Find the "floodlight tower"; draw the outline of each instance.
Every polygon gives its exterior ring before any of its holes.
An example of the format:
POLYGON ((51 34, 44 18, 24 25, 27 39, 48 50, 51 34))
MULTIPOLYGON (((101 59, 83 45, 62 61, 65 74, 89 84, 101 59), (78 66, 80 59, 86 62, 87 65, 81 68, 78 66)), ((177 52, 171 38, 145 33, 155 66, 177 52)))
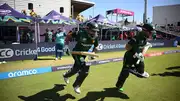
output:
POLYGON ((143 23, 147 23, 147 0, 144 0, 144 10, 143 19, 143 23))

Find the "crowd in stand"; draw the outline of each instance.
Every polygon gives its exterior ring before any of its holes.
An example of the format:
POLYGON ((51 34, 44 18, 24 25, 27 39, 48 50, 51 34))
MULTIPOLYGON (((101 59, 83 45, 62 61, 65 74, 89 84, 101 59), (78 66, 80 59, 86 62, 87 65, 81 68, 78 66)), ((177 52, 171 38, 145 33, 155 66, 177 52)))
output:
MULTIPOLYGON (((107 31, 103 31, 102 38, 101 40, 128 40, 135 36, 137 32, 133 30, 127 31, 117 31, 105 30, 107 31)), ((149 35, 149 40, 164 39, 162 38, 161 38, 159 34, 158 35, 156 31, 153 31, 155 32, 151 32, 153 33, 149 35)))
MULTIPOLYGON (((109 34, 108 37, 102 36, 103 37, 99 40, 126 40, 134 36, 136 32, 134 31, 124 31, 126 32, 121 33, 123 32, 114 33, 114 31, 112 35, 109 34)), ((152 35, 151 34, 149 38, 150 40, 163 39, 168 39, 175 38, 170 36, 171 35, 163 35, 166 33, 157 32, 156 34, 155 31, 152 35)), ((40 36, 45 36, 45 41, 43 42, 54 42, 54 37, 53 35, 58 32, 54 32, 54 30, 51 30, 48 28, 47 27, 46 31, 47 32, 40 36)), ((168 24, 167 27, 165 27, 166 30, 171 31, 175 31, 179 32, 180 30, 180 28, 179 27, 175 27, 171 24, 168 24)), ((84 19, 83 15, 78 15, 76 18, 76 20, 81 21, 79 22, 84 22, 85 19, 84 19)), ((30 16, 35 17, 37 17, 37 15, 34 10, 31 10, 30 12, 30 16)), ((124 25, 128 25, 129 21, 128 23, 127 17, 124 22, 124 25)), ((22 10, 22 13, 26 15, 27 15, 26 11, 24 10, 22 10)), ((72 17, 71 15, 70 19, 72 17)))
MULTIPOLYGON (((38 16, 34 10, 32 10, 34 9, 30 10, 29 15, 32 17, 38 17, 38 16)), ((27 10, 22 10, 21 13, 25 15, 28 15, 26 11, 27 10)))

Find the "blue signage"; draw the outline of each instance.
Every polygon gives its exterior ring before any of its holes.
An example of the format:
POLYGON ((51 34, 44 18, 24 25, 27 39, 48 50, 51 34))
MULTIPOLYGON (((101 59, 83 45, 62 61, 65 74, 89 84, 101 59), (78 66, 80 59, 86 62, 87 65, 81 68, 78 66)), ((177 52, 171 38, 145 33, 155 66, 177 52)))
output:
POLYGON ((13 78, 17 77, 24 76, 32 75, 45 73, 49 72, 53 72, 52 71, 51 67, 45 67, 41 68, 37 68, 24 70, 21 70, 9 72, 4 72, 0 73, 0 79, 4 79, 13 78))

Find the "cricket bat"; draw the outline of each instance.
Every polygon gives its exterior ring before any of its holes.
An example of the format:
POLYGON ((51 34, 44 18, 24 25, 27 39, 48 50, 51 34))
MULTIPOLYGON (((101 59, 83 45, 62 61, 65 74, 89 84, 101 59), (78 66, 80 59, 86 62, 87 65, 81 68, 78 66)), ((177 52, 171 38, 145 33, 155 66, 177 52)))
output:
POLYGON ((99 57, 99 55, 98 55, 93 52, 89 52, 77 51, 72 51, 71 54, 83 55, 90 56, 99 57))

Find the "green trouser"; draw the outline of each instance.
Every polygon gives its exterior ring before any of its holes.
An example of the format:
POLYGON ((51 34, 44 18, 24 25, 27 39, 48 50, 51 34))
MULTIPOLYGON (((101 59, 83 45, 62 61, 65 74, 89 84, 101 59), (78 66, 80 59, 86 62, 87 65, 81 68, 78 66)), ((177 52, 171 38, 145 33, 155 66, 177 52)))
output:
POLYGON ((73 87, 78 87, 76 86, 80 87, 85 79, 88 75, 89 71, 89 67, 91 66, 87 66, 85 60, 85 56, 77 55, 72 55, 74 60, 75 60, 75 62, 73 66, 64 76, 64 77, 68 77, 67 78, 72 76, 77 73, 78 73, 78 75, 73 85, 73 87))
MULTIPOLYGON (((116 85, 116 87, 120 88, 123 87, 124 84, 129 75, 130 71, 130 69, 136 69, 137 72, 142 74, 144 71, 144 62, 139 62, 141 63, 137 64, 136 63, 138 59, 133 57, 134 53, 135 52, 127 51, 124 56, 123 63, 123 67, 119 75, 116 85), (134 66, 135 67, 132 66, 133 64, 134 66)), ((136 76, 138 76, 137 74, 136 76)))

